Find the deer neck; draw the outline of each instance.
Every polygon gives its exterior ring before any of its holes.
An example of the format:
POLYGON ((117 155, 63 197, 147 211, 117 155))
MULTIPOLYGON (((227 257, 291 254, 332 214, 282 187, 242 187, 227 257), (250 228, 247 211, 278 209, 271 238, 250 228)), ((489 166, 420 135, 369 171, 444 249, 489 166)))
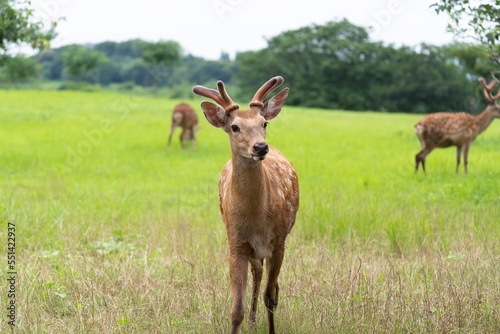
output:
POLYGON ((244 208, 243 209, 247 215, 254 215, 266 210, 267 199, 268 195, 269 185, 268 179, 262 161, 255 162, 233 155, 232 160, 232 164, 233 168, 232 173, 231 188, 232 194, 239 203, 243 204, 244 208))
POLYGON ((494 118, 488 107, 482 112, 482 113, 476 116, 475 117, 475 122, 478 127, 478 134, 479 134, 486 130, 488 127, 492 122, 494 118))

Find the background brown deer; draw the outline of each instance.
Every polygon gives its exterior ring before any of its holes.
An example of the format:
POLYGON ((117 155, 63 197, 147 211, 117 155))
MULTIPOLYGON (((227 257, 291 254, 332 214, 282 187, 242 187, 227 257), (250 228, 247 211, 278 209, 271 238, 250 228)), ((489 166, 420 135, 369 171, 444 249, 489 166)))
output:
POLYGON ((244 317, 245 299, 249 262, 253 276, 253 289, 250 316, 250 322, 255 327, 257 303, 263 272, 263 262, 266 258, 267 282, 263 297, 267 309, 269 333, 274 333, 274 312, 277 306, 279 289, 278 278, 284 255, 286 238, 294 224, 299 202, 299 188, 297 175, 293 167, 280 152, 265 142, 267 122, 279 114, 288 94, 288 87, 283 90, 265 103, 262 102, 271 92, 283 83, 283 77, 274 77, 262 86, 255 95, 249 105, 250 109, 240 110, 227 94, 222 81, 217 81, 218 91, 199 86, 192 88, 196 94, 213 99, 220 105, 204 101, 201 106, 209 123, 216 127, 221 128, 229 135, 232 157, 221 171, 219 182, 219 191, 220 207, 228 236, 230 273, 233 302, 232 307, 231 333, 238 333, 244 317))
POLYGON ((198 123, 198 119, 194 109, 186 103, 181 103, 174 107, 172 118, 172 123, 167 148, 169 148, 171 143, 172 136, 176 127, 178 126, 182 128, 182 131, 180 137, 181 144, 184 149, 186 146, 186 142, 191 141, 193 142, 193 150, 196 145, 196 133, 198 129, 197 125, 198 123))
POLYGON ((456 173, 458 171, 461 155, 463 152, 465 174, 467 172, 468 154, 469 148, 477 136, 479 134, 486 130, 493 120, 500 117, 500 106, 496 103, 500 95, 500 91, 493 97, 492 91, 496 83, 495 79, 486 85, 484 78, 479 78, 479 81, 483 87, 485 96, 491 102, 482 113, 476 116, 472 116, 465 113, 437 113, 428 115, 416 124, 414 129, 421 143, 422 150, 416 156, 416 173, 421 162, 424 173, 425 171, 425 158, 435 147, 442 148, 452 146, 456 146, 456 154, 457 160, 456 173))

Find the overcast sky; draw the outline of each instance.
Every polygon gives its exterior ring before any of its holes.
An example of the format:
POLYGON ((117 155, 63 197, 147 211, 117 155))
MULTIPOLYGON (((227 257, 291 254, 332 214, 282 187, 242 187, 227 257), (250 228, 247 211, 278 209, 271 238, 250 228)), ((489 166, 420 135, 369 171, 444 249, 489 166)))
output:
POLYGON ((373 41, 382 41, 399 45, 417 45, 423 42, 439 45, 452 41, 453 36, 446 32, 447 18, 444 14, 437 15, 429 6, 434 0, 309 0, 305 1, 289 0, 175 0, 31 0, 39 18, 50 20, 65 17, 58 27, 59 36, 52 47, 75 43, 96 43, 104 41, 123 41, 134 38, 139 38, 150 41, 167 40, 174 40, 180 43, 184 52, 210 59, 218 59, 222 51, 229 53, 233 58, 237 51, 257 50, 266 46, 266 38, 274 36, 284 31, 314 24, 323 24, 329 21, 346 18, 354 24, 372 28, 370 36, 373 41))

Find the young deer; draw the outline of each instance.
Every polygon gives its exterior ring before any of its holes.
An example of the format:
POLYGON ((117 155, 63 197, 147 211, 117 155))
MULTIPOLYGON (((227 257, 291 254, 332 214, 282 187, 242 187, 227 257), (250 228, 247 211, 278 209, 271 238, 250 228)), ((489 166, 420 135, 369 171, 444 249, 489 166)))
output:
POLYGON ((414 129, 421 143, 422 149, 416 156, 416 168, 415 172, 418 172, 419 163, 422 163, 422 168, 425 173, 425 158, 435 147, 442 148, 452 146, 456 146, 457 163, 456 172, 458 172, 461 154, 463 153, 465 174, 467 173, 468 153, 470 146, 478 135, 487 129, 495 117, 500 119, 500 107, 496 102, 500 95, 500 89, 496 96, 492 96, 492 90, 497 82, 494 80, 487 86, 484 79, 480 77, 479 81, 484 89, 484 93, 490 103, 482 113, 476 116, 472 116, 465 113, 437 113, 428 115, 415 125, 414 129))
POLYGON ((186 141, 193 141, 193 150, 196 145, 196 135, 198 120, 196 113, 192 107, 185 103, 179 103, 173 110, 171 130, 169 136, 167 148, 169 148, 171 143, 172 136, 176 127, 178 126, 182 128, 182 131, 180 137, 182 147, 185 148, 186 146, 186 141))
POLYGON ((230 275, 233 301, 232 306, 231 333, 238 333, 244 317, 245 293, 247 283, 248 263, 250 263, 253 276, 253 289, 250 316, 251 325, 255 327, 258 294, 263 273, 263 262, 266 258, 267 283, 263 296, 267 310, 269 333, 274 333, 274 312, 277 306, 279 289, 278 278, 284 255, 286 238, 294 224, 299 204, 299 188, 297 175, 293 167, 279 151, 267 144, 265 138, 268 121, 274 118, 279 114, 289 92, 287 87, 264 104, 263 101, 271 91, 283 84, 283 78, 278 76, 271 79, 258 90, 249 104, 250 109, 240 110, 228 95, 222 81, 217 81, 218 91, 199 86, 193 88, 194 93, 214 100, 218 105, 205 101, 201 105, 206 118, 210 124, 227 132, 229 136, 232 155, 231 159, 222 169, 219 181, 219 191, 220 209, 228 236, 230 275))

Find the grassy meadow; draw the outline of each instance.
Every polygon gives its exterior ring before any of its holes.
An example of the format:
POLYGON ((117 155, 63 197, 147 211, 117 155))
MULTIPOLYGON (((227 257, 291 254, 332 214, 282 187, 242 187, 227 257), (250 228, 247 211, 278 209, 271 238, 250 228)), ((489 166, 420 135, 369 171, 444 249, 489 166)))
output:
MULTIPOLYGON (((224 227, 218 212, 218 173, 231 155, 227 135, 206 122, 196 100, 189 101, 199 113, 200 125, 196 150, 181 150, 178 129, 168 152, 166 146, 174 100, 107 93, 15 91, 0 91, 0 237, 3 265, 7 266, 7 222, 16 224, 17 314, 15 333, 228 333, 230 326, 230 295, 227 245, 224 227)), ((286 107, 268 128, 268 143, 278 148, 294 165, 299 176, 301 196, 297 221, 287 241, 287 249, 280 277, 280 299, 276 317, 278 333, 422 333, 500 333, 500 121, 496 121, 476 140, 469 153, 469 175, 455 174, 455 148, 434 150, 426 160, 427 174, 414 175, 414 157, 421 147, 412 127, 422 115, 332 111, 286 107)), ((268 332, 264 306, 260 295, 257 333, 268 332)), ((7 282, 3 278, 0 282, 0 301, 7 306, 7 282)), ((0 318, 0 332, 7 332, 6 307, 0 318)), ((241 331, 249 334, 248 311, 241 331)), ((247 295, 247 308, 250 301, 250 283, 247 295)))

